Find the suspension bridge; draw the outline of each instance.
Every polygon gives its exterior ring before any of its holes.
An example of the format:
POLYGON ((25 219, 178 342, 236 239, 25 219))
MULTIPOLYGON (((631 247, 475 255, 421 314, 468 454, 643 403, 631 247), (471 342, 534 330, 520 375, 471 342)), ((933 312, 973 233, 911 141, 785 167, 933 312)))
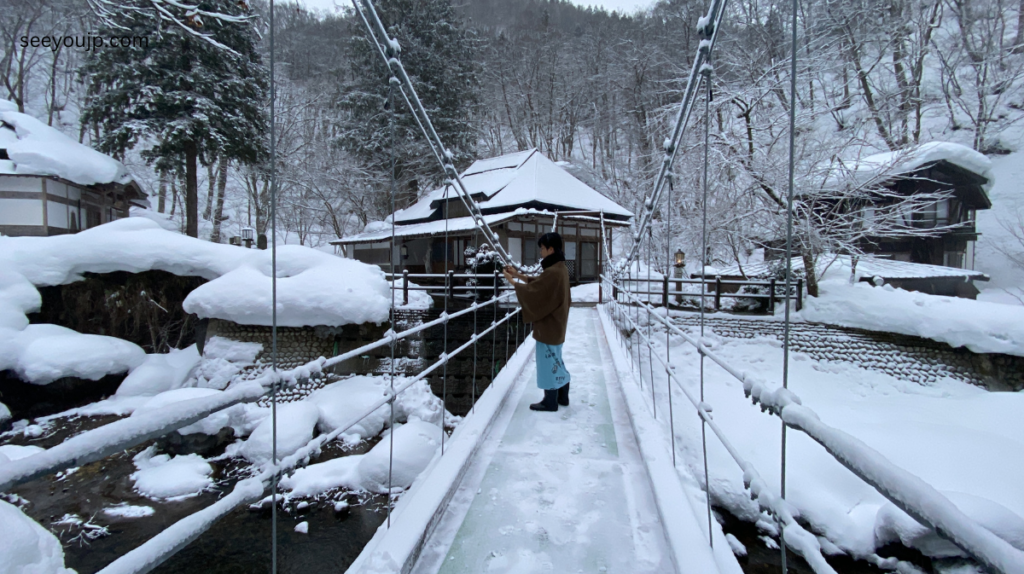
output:
MULTIPOLYGON (((886 499, 988 569, 1003 574, 1024 574, 1024 554, 964 514, 943 494, 853 436, 828 424, 788 388, 789 313, 797 298, 789 269, 780 299, 785 309, 784 364, 781 380, 741 370, 718 354, 705 336, 702 312, 699 333, 674 325, 669 314, 652 306, 652 262, 657 260, 651 229, 658 203, 671 200, 673 161, 701 86, 708 87, 713 70, 711 56, 725 10, 725 0, 715 0, 697 24, 701 40, 655 186, 647 196, 627 259, 601 278, 606 301, 596 308, 572 308, 564 358, 573 377, 570 406, 555 413, 532 413, 527 405, 536 399, 533 348, 511 294, 494 277, 493 292, 477 288, 477 300, 455 311, 453 274, 444 274, 444 311, 436 318, 331 358, 323 358, 287 371, 277 368, 275 342, 272 368, 217 395, 173 404, 156 416, 125 419, 82 433, 57 446, 0 467, 0 492, 49 474, 97 460, 194 423, 238 403, 270 399, 276 429, 278 392, 342 362, 376 349, 394 348, 397 342, 439 325, 446 331, 442 356, 414 376, 397 378, 391 360, 390 386, 371 407, 284 457, 275 448, 271 462, 209 506, 182 519, 105 567, 101 573, 151 572, 233 510, 276 493, 281 477, 315 459, 319 450, 423 378, 440 373, 446 381, 449 361, 465 352, 493 369, 498 362, 494 343, 489 358, 476 354, 479 343, 511 328, 517 334, 499 375, 477 396, 474 373, 472 410, 450 436, 441 428, 439 452, 409 490, 388 506, 388 517, 348 572, 653 572, 733 573, 742 571, 719 522, 714 519, 706 448, 713 441, 727 452, 750 497, 778 529, 781 570, 787 572, 787 552, 796 552, 817 574, 833 572, 819 539, 786 500, 787 432, 801 432, 886 499), (781 477, 768 482, 730 439, 744 428, 722 428, 705 396, 705 371, 715 367, 733 376, 751 402, 779 421, 781 477), (685 385, 670 358, 673 337, 696 349, 699 386, 685 385), (450 344, 446 329, 451 319, 473 314, 475 332, 464 342, 450 344), (675 424, 684 418, 700 420, 700 444, 678 445, 675 424), (696 471, 677 460, 681 447, 703 451, 703 467, 696 471), (492 318, 485 328, 477 328, 480 313, 492 318)), ((370 0, 353 0, 353 5, 390 73, 390 100, 399 96, 413 115, 447 177, 445 185, 456 192, 480 231, 505 264, 521 266, 506 253, 463 184, 401 61, 401 45, 389 37, 370 0)), ((274 513, 271 572, 278 572, 276 503, 274 513)), ((666 281, 662 301, 685 294, 670 290, 666 281)), ((795 65, 796 5, 792 3, 795 65)), ((791 165, 789 214, 793 213, 791 165)))

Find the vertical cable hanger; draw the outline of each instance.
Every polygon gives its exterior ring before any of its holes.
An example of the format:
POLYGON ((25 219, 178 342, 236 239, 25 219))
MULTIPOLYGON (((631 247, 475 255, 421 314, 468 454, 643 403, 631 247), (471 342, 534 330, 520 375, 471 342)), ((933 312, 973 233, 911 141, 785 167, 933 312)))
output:
MULTIPOLYGON (((706 271, 708 267, 708 238, 707 221, 709 182, 710 104, 712 93, 711 76, 713 69, 707 62, 701 70, 706 89, 704 123, 703 183, 702 200, 702 268, 701 272, 702 282, 702 296, 700 300, 700 332, 702 345, 705 332, 705 316, 704 307, 706 292, 706 271)), ((713 548, 714 542, 712 523, 712 516, 709 475, 707 457, 706 430, 707 425, 702 414, 702 447, 709 533, 709 542, 713 548)), ((698 348, 700 356, 700 399, 703 404, 705 400, 705 356, 703 350, 698 348)))
POLYGON ((650 306, 652 304, 651 271, 653 237, 652 228, 648 227, 648 233, 646 258, 647 256, 647 286, 646 288, 648 300, 647 323, 647 340, 650 378, 649 385, 651 387, 652 405, 652 414, 656 420, 656 404, 655 389, 653 371, 653 347, 651 347, 652 325, 650 306))
MULTIPOLYGON (((789 155, 786 232, 786 257, 784 328, 783 355, 783 388, 788 388, 790 327, 790 296, 792 281, 793 205, 794 197, 795 161, 795 132, 797 97, 797 42, 798 0, 792 0, 791 31, 790 101, 789 134, 789 155)), ((786 496, 786 464, 787 430, 784 421, 781 426, 781 448, 780 493, 783 500, 786 496)), ((782 572, 787 574, 787 556, 783 533, 784 526, 780 521, 780 548, 782 572)), ((814 268, 804 272, 815 273, 814 268)))
MULTIPOLYGON (((674 426, 674 418, 670 368, 671 360, 671 331, 666 326, 666 378, 669 412, 670 432, 673 466, 676 467, 676 452, 674 426)), ((668 286, 667 280, 669 271, 672 267, 671 239, 672 235, 671 220, 673 192, 673 181, 674 177, 670 172, 668 180, 668 186, 669 190, 666 202, 666 213, 667 217, 666 232, 666 287, 668 286)), ((664 303, 667 321, 671 317, 668 292, 671 291, 667 287, 664 291, 666 299, 664 303)))
POLYGON ((392 490, 393 462, 395 426, 395 417, 394 413, 396 397, 394 385, 395 373, 395 339, 397 314, 394 283, 396 279, 396 186, 396 156, 395 152, 396 138, 394 88, 398 80, 392 76, 389 81, 388 96, 387 103, 389 112, 390 144, 390 186, 391 238, 390 254, 391 266, 391 322, 389 395, 390 424, 389 443, 388 491, 387 520, 388 529, 391 525, 391 511, 393 499, 392 490))
MULTIPOLYGON (((271 206, 270 221, 271 233, 272 285, 272 300, 271 367, 274 374, 271 392, 272 442, 272 463, 275 468, 278 464, 277 449, 277 392, 279 384, 277 377, 278 366, 277 323, 277 270, 276 247, 276 151, 275 108, 276 104, 275 81, 275 25, 274 21, 275 9, 274 0, 270 0, 270 42, 270 184, 271 206)), ((272 517, 271 533, 272 537, 271 558, 271 574, 277 574, 277 489, 279 477, 276 467, 271 481, 272 499, 272 517)))
MULTIPOLYGON (((450 187, 446 185, 442 204, 443 214, 445 221, 444 262, 445 285, 444 306, 444 338, 442 388, 441 438, 441 453, 444 454, 445 446, 445 427, 446 401, 447 395, 446 391, 447 383, 448 357, 448 319, 449 297, 454 287, 452 274, 449 270, 449 229, 450 199, 448 195, 450 187)), ((454 247, 450 254, 454 259, 454 247)))

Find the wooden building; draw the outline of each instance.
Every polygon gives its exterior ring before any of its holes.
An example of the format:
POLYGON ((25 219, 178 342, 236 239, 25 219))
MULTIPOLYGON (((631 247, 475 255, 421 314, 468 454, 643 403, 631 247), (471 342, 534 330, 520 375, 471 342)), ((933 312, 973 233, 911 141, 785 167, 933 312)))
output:
POLYGON ((146 196, 121 163, 65 136, 57 130, 17 111, 10 102, 0 100, 0 234, 10 236, 49 236, 75 232, 128 216, 130 206, 135 202, 145 205, 146 196))
MULTIPOLYGON (((461 175, 466 187, 477 202, 485 219, 511 257, 527 265, 539 263, 537 238, 555 228, 565 240, 566 261, 573 282, 596 281, 601 271, 601 238, 608 239, 613 230, 629 226, 632 213, 602 195, 534 149, 476 161, 461 175)), ((398 272, 408 270, 412 273, 442 273, 448 270, 462 271, 467 269, 466 248, 478 249, 484 240, 455 190, 442 188, 428 194, 413 205, 394 214, 396 243, 395 254, 390 254, 391 223, 371 223, 363 233, 331 241, 345 256, 380 265, 385 270, 398 272)))

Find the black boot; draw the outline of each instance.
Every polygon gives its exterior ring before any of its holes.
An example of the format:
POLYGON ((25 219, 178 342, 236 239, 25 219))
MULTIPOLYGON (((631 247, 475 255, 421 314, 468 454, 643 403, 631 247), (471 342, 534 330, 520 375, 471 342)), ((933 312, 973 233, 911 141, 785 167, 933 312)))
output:
POLYGON ((569 406, 569 387, 570 383, 566 383, 566 384, 557 390, 557 403, 562 406, 569 406))
POLYGON ((558 410, 558 405, 557 400, 558 390, 545 390, 543 401, 529 405, 531 410, 552 412, 558 410))

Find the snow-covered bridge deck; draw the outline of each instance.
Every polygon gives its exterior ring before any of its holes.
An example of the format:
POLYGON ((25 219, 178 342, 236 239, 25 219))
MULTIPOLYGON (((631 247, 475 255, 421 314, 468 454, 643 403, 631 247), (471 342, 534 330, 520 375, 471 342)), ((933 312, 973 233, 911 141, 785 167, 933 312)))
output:
POLYGON ((596 308, 573 308, 563 357, 573 377, 569 407, 561 407, 557 413, 531 412, 529 404, 538 400, 532 341, 526 342, 509 369, 509 381, 497 380, 494 389, 503 400, 485 396, 449 444, 449 452, 425 473, 394 510, 392 530, 379 532, 349 572, 370 572, 408 568, 419 574, 485 572, 607 572, 639 573, 740 571, 722 538, 721 549, 713 559, 705 528, 694 514, 672 466, 669 451, 652 455, 652 446, 639 444, 635 432, 646 432, 642 418, 629 410, 643 407, 633 380, 623 385, 619 378, 631 375, 616 368, 614 353, 596 308), (728 562, 724 570, 714 564, 715 558, 728 562))

